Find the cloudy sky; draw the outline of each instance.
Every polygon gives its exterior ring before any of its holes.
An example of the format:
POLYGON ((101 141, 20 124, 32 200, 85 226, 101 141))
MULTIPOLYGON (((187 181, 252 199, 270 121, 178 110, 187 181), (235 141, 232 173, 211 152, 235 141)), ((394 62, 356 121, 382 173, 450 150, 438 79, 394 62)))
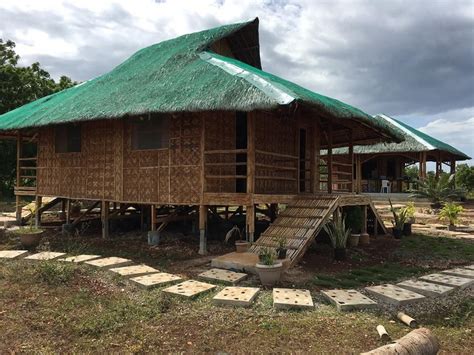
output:
POLYGON ((383 1, 367 0, 188 0, 85 0, 77 1, 27 0, 0 0, 0 38, 14 40, 24 65, 38 61, 56 78, 63 74, 80 81, 87 80, 110 70, 140 48, 183 34, 225 24, 259 17, 262 64, 264 69, 325 95, 334 97, 358 107, 371 114, 384 113, 395 117, 457 147, 474 158, 474 0, 387 0, 383 1))

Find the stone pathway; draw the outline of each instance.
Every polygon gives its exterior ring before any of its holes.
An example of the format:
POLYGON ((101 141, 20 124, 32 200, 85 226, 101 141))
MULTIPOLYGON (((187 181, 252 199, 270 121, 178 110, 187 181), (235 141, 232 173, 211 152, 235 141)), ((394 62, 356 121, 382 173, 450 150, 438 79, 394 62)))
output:
POLYGON ((99 268, 108 269, 131 265, 133 263, 131 260, 123 258, 115 257, 108 257, 106 258, 96 259, 94 260, 86 261, 85 264, 97 267, 99 268))
POLYGON ((216 304, 222 305, 241 306, 247 307, 251 305, 256 297, 260 289, 253 287, 237 287, 226 287, 215 296, 214 295, 213 302, 216 304))
POLYGON ((157 273, 160 271, 149 266, 141 264, 142 265, 133 265, 115 268, 110 269, 110 271, 121 276, 126 277, 135 277, 142 276, 153 273, 157 273))
POLYGON ((304 290, 281 288, 274 288, 272 293, 273 297, 273 304, 274 308, 279 309, 310 309, 314 308, 314 304, 310 293, 308 290, 304 290))
MULTIPOLYGON (((0 259, 16 259, 23 258, 27 260, 52 260, 75 263, 82 263, 103 269, 129 279, 131 283, 145 289, 175 284, 161 290, 170 295, 176 295, 190 299, 216 289, 216 285, 194 280, 183 280, 180 276, 162 272, 144 264, 137 265, 128 259, 116 257, 103 257, 99 255, 86 255, 66 256, 66 253, 52 252, 41 252, 29 255, 27 250, 5 250, 0 252, 0 259)), ((421 301, 427 297, 436 297, 445 296, 456 288, 465 288, 474 284, 474 264, 419 277, 418 279, 406 280, 395 285, 388 284, 366 287, 366 291, 376 298, 391 304, 398 306, 421 301)), ((355 290, 323 290, 322 294, 327 300, 335 305, 337 309, 343 311, 366 308, 372 308, 377 306, 377 302, 355 290)), ((310 292, 306 290, 279 288, 274 288, 272 293, 273 299, 273 305, 275 309, 314 309, 314 304, 310 292)), ((213 297, 213 302, 218 305, 251 306, 259 293, 260 289, 255 287, 247 287, 229 286, 224 288, 213 297)), ((201 279, 213 282, 227 283, 233 285, 245 279, 248 274, 214 268, 197 275, 201 279)))
POLYGON ((213 268, 209 270, 202 273, 198 275, 199 278, 207 281, 216 282, 220 282, 234 285, 239 282, 245 279, 249 275, 242 273, 221 269, 213 268))
POLYGON ((188 280, 178 284, 170 287, 163 290, 163 292, 174 295, 176 295, 188 298, 193 298, 204 293, 216 288, 216 286, 211 284, 193 280, 188 280))
POLYGON ((5 251, 0 251, 0 258, 10 259, 14 259, 22 257, 27 255, 29 251, 25 250, 3 250, 5 251))
POLYGON ((143 276, 131 278, 130 281, 138 286, 142 288, 149 289, 153 288, 167 285, 171 283, 178 282, 182 280, 182 278, 176 275, 161 272, 159 273, 151 274, 143 276))
POLYGON ((388 303, 398 306, 420 301, 425 298, 424 296, 415 292, 396 286, 392 284, 382 284, 384 285, 373 286, 365 288, 370 294, 388 303))
POLYGON ((344 290, 333 290, 321 291, 322 295, 328 300, 335 305, 338 310, 343 311, 347 311, 351 310, 360 309, 375 308, 377 305, 377 303, 359 292, 355 290, 344 290))

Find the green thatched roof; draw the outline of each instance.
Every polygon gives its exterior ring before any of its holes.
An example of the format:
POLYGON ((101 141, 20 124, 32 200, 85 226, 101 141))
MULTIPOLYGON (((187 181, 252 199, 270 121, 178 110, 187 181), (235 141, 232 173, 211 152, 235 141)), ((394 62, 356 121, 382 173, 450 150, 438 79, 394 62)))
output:
MULTIPOLYGON (((440 151, 452 154, 456 160, 466 160, 471 159, 470 157, 450 145, 428 135, 398 120, 383 114, 375 115, 374 118, 391 126, 392 129, 397 131, 404 136, 404 141, 397 143, 379 143, 371 145, 358 146, 354 146, 354 153, 357 154, 397 153, 407 152, 440 151)), ((338 148, 333 150, 333 154, 347 154, 348 150, 347 148, 338 148)))
POLYGON ((234 110, 249 111, 257 109, 273 109, 286 105, 297 103, 314 107, 329 117, 356 120, 372 128, 372 139, 379 139, 384 136, 395 141, 402 139, 397 132, 358 109, 334 99, 317 94, 292 83, 258 69, 260 62, 258 38, 258 19, 248 22, 229 25, 186 35, 150 46, 139 51, 108 73, 63 91, 37 100, 0 116, 0 130, 14 130, 62 123, 101 119, 119 118, 155 112, 162 113, 207 111, 212 110, 234 110), (233 53, 237 53, 235 60, 212 53, 211 45, 224 38, 228 39, 233 53))

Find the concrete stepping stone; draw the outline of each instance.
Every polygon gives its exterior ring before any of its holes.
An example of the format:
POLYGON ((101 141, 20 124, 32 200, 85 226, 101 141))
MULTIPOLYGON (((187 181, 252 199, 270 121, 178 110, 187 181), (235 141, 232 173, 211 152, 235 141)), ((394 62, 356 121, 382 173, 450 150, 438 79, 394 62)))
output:
POLYGON ((1 251, 0 252, 0 258, 11 259, 16 259, 24 256, 28 254, 28 251, 26 250, 3 250, 1 251))
POLYGON ((278 288, 274 288, 272 293, 273 295, 273 304, 274 308, 279 309, 310 309, 314 307, 313 301, 310 292, 307 290, 296 289, 278 288))
POLYGON ((465 278, 456 276, 438 273, 433 273, 435 274, 426 275, 418 278, 421 280, 453 287, 465 288, 469 286, 474 283, 474 279, 465 278))
POLYGON ((348 311, 358 309, 362 309, 375 308, 377 305, 377 303, 361 293, 355 290, 333 289, 335 290, 327 290, 321 291, 322 295, 332 303, 334 304, 339 311, 348 311))
POLYGON ((474 265, 470 265, 466 266, 463 266, 463 268, 471 270, 474 270, 474 265))
POLYGON ((198 275, 199 278, 209 281, 220 282, 233 285, 245 279, 248 275, 244 273, 240 273, 228 270, 213 268, 198 275))
POLYGON ((183 297, 190 298, 194 297, 209 291, 217 287, 211 284, 206 283, 193 280, 188 280, 178 284, 170 287, 163 290, 163 292, 170 294, 178 295, 183 297))
POLYGON ((231 287, 226 287, 221 291, 213 298, 213 303, 221 305, 242 306, 247 307, 251 305, 256 297, 260 289, 252 287, 241 287, 229 286, 231 287))
POLYGON ((436 284, 419 280, 407 280, 396 284, 399 286, 408 290, 421 294, 425 296, 433 297, 445 295, 454 290, 453 287, 436 284))
POLYGON ((80 263, 91 260, 101 258, 101 256, 99 255, 75 255, 77 256, 73 256, 58 260, 61 261, 75 263, 80 263))
POLYGON ((66 253, 58 252, 41 252, 26 257, 25 259, 28 260, 41 260, 43 261, 48 260, 52 260, 57 259, 65 255, 66 255, 66 253))
POLYGON ((141 276, 152 273, 157 273, 160 271, 149 266, 142 264, 140 265, 134 265, 115 268, 110 269, 110 271, 124 277, 136 277, 141 276))
POLYGON ((177 282, 182 280, 182 278, 176 275, 160 272, 161 273, 150 274, 142 276, 136 277, 131 278, 130 281, 138 286, 146 289, 150 289, 156 287, 163 286, 172 283, 177 282))
POLYGON ((474 270, 467 269, 463 268, 454 268, 456 269, 451 269, 443 271, 440 273, 447 274, 462 277, 474 279, 474 270))
POLYGON ((371 294, 379 298, 388 303, 398 306, 416 302, 425 299, 425 296, 418 293, 401 288, 392 284, 384 284, 382 285, 366 287, 365 289, 371 294))
POLYGON ((94 260, 86 261, 85 264, 93 266, 100 268, 107 269, 119 267, 123 266, 127 266, 133 264, 131 260, 123 258, 117 257, 108 257, 106 258, 96 259, 94 260))

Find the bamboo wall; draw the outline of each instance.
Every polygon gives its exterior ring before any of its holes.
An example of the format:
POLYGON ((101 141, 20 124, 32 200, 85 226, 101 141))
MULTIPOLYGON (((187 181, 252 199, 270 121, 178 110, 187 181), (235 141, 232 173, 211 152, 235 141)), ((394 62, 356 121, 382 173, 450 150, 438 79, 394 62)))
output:
POLYGON ((55 153, 54 136, 54 127, 42 128, 39 133, 38 152, 38 169, 37 194, 83 199, 89 199, 166 204, 199 204, 201 195, 201 127, 202 118, 199 114, 175 115, 170 121, 170 136, 169 149, 149 150, 132 150, 131 139, 131 125, 125 121, 114 120, 87 122, 82 124, 82 148, 80 153, 55 153))

